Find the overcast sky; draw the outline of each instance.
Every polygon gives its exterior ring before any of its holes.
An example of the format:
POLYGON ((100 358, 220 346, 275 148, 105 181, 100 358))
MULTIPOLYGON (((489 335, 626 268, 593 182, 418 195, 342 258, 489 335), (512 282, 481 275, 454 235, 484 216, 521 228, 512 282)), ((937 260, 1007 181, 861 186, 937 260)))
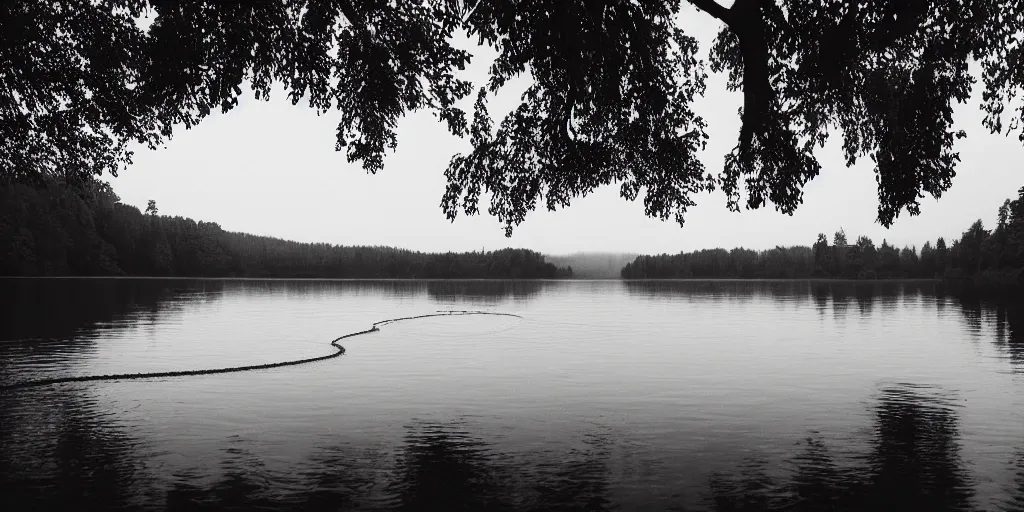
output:
MULTIPOLYGON (((704 248, 740 246, 757 249, 814 242, 817 234, 844 228, 850 240, 863 233, 880 245, 883 238, 896 245, 920 245, 939 236, 957 236, 979 217, 991 228, 999 205, 1024 185, 1024 146, 1013 136, 990 135, 981 125, 980 87, 970 103, 958 106, 954 119, 969 135, 956 144, 962 159, 951 189, 938 201, 925 197, 918 218, 903 213, 890 230, 876 224, 877 190, 869 158, 848 169, 842 157, 839 132, 817 154, 824 170, 805 187, 805 201, 791 217, 769 208, 730 213, 721 192, 700 195, 684 226, 645 217, 641 196, 634 204, 619 198, 617 185, 607 186, 561 210, 549 212, 541 206, 507 239, 499 221, 485 213, 448 222, 439 206, 445 186, 444 171, 452 154, 468 150, 468 141, 450 135, 427 111, 410 115, 400 121, 398 150, 387 155, 383 172, 370 176, 334 149, 338 113, 319 115, 301 104, 293 107, 281 91, 268 102, 256 101, 248 93, 229 114, 213 114, 190 131, 181 128, 165 148, 154 151, 138 148, 132 166, 110 181, 124 202, 144 209, 148 199, 155 199, 161 213, 220 223, 224 229, 302 241, 354 245, 391 245, 426 251, 457 251, 521 246, 550 254, 589 251, 668 253, 704 248)), ((741 94, 724 91, 725 76, 710 75, 706 94, 694 107, 708 120, 710 141, 701 158, 710 172, 720 172, 724 155, 737 143, 741 94)), ((682 27, 701 41, 704 57, 719 24, 707 15, 687 10, 681 18, 682 27)), ((513 107, 524 84, 524 79, 491 103, 492 116, 513 107)), ((466 75, 482 84, 491 51, 475 47, 476 58, 466 75)), ((471 96, 464 106, 471 113, 471 96)))

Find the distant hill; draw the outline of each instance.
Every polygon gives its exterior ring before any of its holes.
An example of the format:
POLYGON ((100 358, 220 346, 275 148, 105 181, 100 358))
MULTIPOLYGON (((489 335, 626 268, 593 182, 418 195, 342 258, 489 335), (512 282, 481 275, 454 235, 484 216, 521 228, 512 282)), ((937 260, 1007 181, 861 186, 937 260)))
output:
POLYGON ((69 187, 57 181, 34 186, 22 183, 0 184, 0 276, 123 276, 301 278, 491 279, 546 279, 571 277, 571 273, 545 261, 541 253, 525 249, 506 249, 484 252, 426 253, 391 247, 345 246, 322 243, 304 243, 223 230, 218 224, 159 214, 155 203, 151 201, 145 214, 135 207, 123 204, 107 183, 91 182, 69 187))
POLYGON ((638 255, 634 253, 594 253, 581 252, 567 255, 546 255, 545 260, 561 268, 571 267, 573 278, 590 279, 621 279, 621 269, 627 264, 635 260, 638 255))

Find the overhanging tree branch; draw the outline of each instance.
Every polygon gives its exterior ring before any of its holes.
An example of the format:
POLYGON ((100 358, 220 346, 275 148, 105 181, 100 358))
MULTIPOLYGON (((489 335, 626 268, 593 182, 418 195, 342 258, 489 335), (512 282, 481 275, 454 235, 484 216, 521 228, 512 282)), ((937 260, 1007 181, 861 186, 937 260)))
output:
POLYGON ((710 56, 712 70, 729 72, 728 89, 743 84, 743 125, 736 150, 727 157, 724 178, 714 179, 697 157, 707 137, 705 120, 690 107, 704 92, 706 79, 697 39, 677 25, 680 0, 593 2, 586 0, 438 0, 434 2, 262 2, 241 14, 234 4, 214 1, 148 2, 157 17, 145 32, 122 12, 136 8, 136 0, 60 4, 27 0, 0 1, 0 19, 13 19, 23 28, 2 43, 9 65, 0 68, 7 95, 0 93, 0 179, 114 173, 128 163, 127 140, 147 141, 151 147, 170 137, 174 126, 192 127, 218 106, 233 106, 246 79, 265 92, 274 80, 286 82, 293 100, 306 94, 320 110, 335 103, 341 113, 336 147, 371 173, 383 168, 383 154, 397 145, 396 121, 408 112, 424 107, 435 110, 454 132, 465 132, 465 112, 453 105, 473 88, 457 74, 469 61, 470 53, 453 45, 451 36, 462 29, 499 52, 489 75, 489 92, 528 70, 536 84, 492 133, 474 128, 473 153, 452 159, 445 205, 449 219, 460 206, 473 213, 482 190, 491 194, 492 209, 510 232, 545 195, 559 203, 621 180, 623 197, 633 201, 642 188, 648 215, 681 221, 695 193, 717 187, 735 197, 744 177, 752 207, 771 202, 788 214, 802 201, 802 186, 821 169, 812 150, 841 128, 847 163, 871 154, 877 165, 880 222, 888 227, 902 209, 916 216, 924 193, 937 197, 950 187, 959 157, 953 142, 964 133, 953 128, 952 104, 970 99, 972 59, 983 66, 985 126, 994 131, 1024 79, 1016 70, 1024 59, 1017 28, 1024 25, 1022 0, 842 0, 685 0, 726 25, 710 56))
POLYGON ((719 4, 714 0, 689 0, 690 3, 699 9, 704 11, 712 16, 725 22, 730 24, 732 16, 730 10, 719 4))

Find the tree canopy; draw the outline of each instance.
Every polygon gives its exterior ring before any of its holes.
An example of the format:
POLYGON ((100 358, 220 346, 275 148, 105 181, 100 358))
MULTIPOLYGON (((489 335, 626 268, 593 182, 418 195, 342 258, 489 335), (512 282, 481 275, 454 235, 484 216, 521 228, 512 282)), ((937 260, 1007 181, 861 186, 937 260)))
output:
POLYGON ((509 248, 493 251, 427 253, 383 246, 343 246, 324 243, 304 243, 223 230, 217 223, 160 215, 153 199, 144 213, 132 206, 123 204, 107 183, 91 182, 86 190, 73 190, 59 182, 37 187, 19 183, 0 186, 0 239, 8 243, 0 246, 0 276, 162 276, 187 277, 465 279, 549 279, 573 277, 571 269, 546 261, 544 255, 530 250, 509 248))
POLYGON ((724 190, 730 210, 766 206, 791 214, 802 201, 803 186, 822 170, 813 149, 841 131, 847 164, 867 156, 874 162, 879 196, 878 222, 889 227, 903 210, 914 216, 925 193, 938 198, 950 186, 959 157, 952 144, 966 133, 952 122, 953 103, 967 101, 975 81, 968 66, 980 65, 986 128, 993 132, 1020 132, 1024 109, 1015 99, 1024 86, 1024 2, 1013 0, 735 0, 729 8, 712 0, 684 0, 723 28, 710 49, 709 66, 698 58, 698 41, 680 28, 681 1, 495 0, 345 0, 248 2, 111 0, 60 2, 9 0, 0 8, 0 174, 7 181, 80 178, 118 171, 130 162, 129 142, 159 146, 178 126, 191 127, 216 109, 231 110, 247 82, 262 100, 280 83, 293 103, 303 100, 320 113, 338 110, 337 148, 372 174, 382 169, 384 153, 397 146, 396 121, 407 112, 428 108, 454 134, 470 137, 471 151, 452 157, 441 207, 448 217, 477 213, 482 197, 508 233, 540 204, 554 210, 601 186, 615 184, 628 201, 642 197, 648 215, 682 222, 696 192, 724 190), (706 122, 691 109, 704 91, 708 69, 729 74, 729 88, 743 91, 739 139, 719 172, 706 168, 697 157, 707 141, 706 122), (452 41, 461 32, 499 51, 485 83, 472 84, 458 75, 473 56, 452 41), (533 80, 515 108, 501 120, 490 119, 487 102, 513 77, 528 72, 533 80), (458 106, 476 91, 472 116, 458 106), (146 12, 154 19, 148 29, 136 21, 146 12))

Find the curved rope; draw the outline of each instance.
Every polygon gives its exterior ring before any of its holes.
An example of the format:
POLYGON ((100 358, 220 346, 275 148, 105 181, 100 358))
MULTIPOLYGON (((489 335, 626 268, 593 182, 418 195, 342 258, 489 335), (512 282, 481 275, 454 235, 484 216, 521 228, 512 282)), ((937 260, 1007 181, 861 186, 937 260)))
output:
POLYGON ((373 323, 370 329, 343 335, 333 340, 329 343, 338 350, 328 355, 296 360, 256 365, 222 368, 163 372, 82 376, 52 378, 26 381, 0 386, 0 391, 37 387, 55 384, 73 382, 142 379, 217 374, 238 372, 291 366, 333 359, 345 353, 345 348, 337 343, 341 340, 378 331, 380 326, 401 321, 431 317, 446 316, 481 315, 506 316, 522 318, 520 315, 481 311, 452 310, 422 315, 389 319, 373 323))

